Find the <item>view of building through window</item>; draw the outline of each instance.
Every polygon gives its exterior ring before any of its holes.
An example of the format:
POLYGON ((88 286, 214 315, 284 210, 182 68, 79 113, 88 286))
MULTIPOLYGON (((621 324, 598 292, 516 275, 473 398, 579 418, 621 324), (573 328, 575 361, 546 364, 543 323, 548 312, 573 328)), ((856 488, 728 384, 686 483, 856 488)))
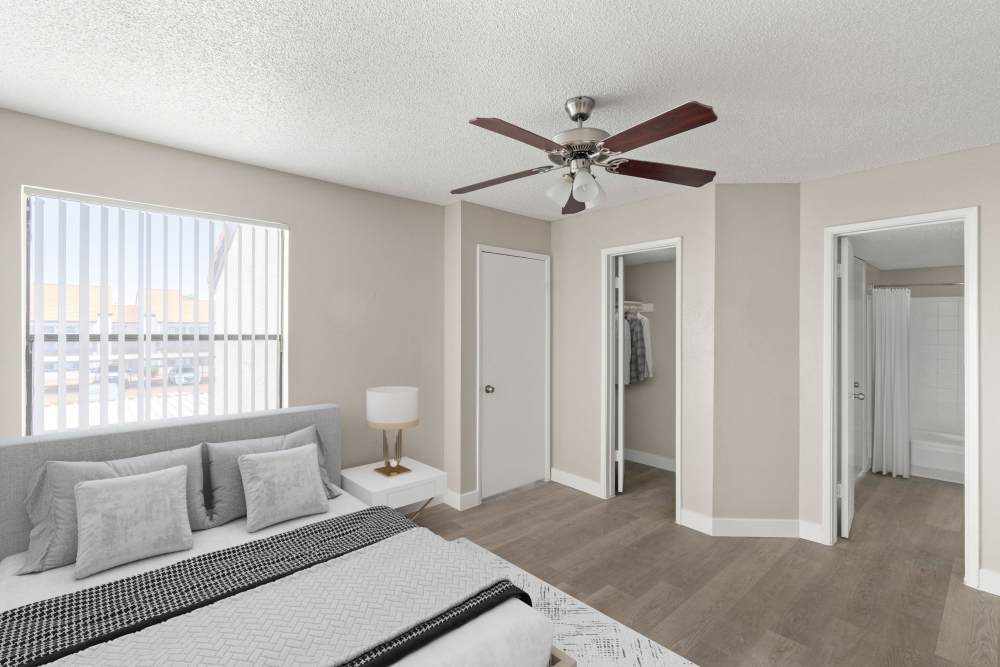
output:
POLYGON ((227 414, 280 407, 283 342, 283 247, 286 229, 276 225, 250 223, 59 194, 33 193, 28 200, 26 388, 28 433, 186 416, 227 414))

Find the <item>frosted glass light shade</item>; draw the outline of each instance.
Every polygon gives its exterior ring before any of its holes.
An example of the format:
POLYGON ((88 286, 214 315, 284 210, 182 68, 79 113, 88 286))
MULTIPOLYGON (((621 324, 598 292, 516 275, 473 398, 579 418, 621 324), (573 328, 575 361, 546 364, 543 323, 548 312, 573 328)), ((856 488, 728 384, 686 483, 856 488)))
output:
POLYGON ((574 179, 572 190, 573 196, 577 201, 585 203, 589 202, 598 196, 598 187, 596 181, 588 169, 579 169, 574 179))
POLYGON ((554 203, 561 207, 565 205, 568 200, 573 187, 573 180, 567 175, 561 178, 559 182, 550 187, 546 192, 546 196, 554 203))
POLYGON ((419 421, 419 391, 417 387, 403 386, 384 386, 366 389, 366 414, 368 426, 373 429, 383 429, 390 430, 408 428, 416 426, 419 421))
POLYGON ((594 178, 598 193, 591 201, 585 203, 585 206, 588 210, 596 207, 604 203, 607 199, 606 193, 597 181, 594 178))

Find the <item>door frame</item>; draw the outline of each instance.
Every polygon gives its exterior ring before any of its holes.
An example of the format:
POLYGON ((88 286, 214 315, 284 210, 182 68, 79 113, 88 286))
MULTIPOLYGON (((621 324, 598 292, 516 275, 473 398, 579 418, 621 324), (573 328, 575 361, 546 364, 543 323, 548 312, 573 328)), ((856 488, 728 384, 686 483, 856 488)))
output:
POLYGON ((476 497, 481 498, 482 491, 481 462, 481 424, 480 415, 483 396, 481 370, 482 324, 481 309, 482 297, 481 258, 484 253, 498 254, 543 261, 545 269, 545 345, 544 434, 545 450, 544 481, 549 482, 551 477, 551 259, 549 255, 491 245, 477 243, 476 250, 476 388, 475 421, 476 481, 476 497))
POLYGON ((978 589, 980 577, 980 433, 979 260, 979 207, 965 208, 824 227, 823 331, 822 458, 822 533, 828 545, 836 543, 836 449, 834 445, 836 361, 835 347, 838 318, 836 312, 837 265, 836 252, 838 237, 888 229, 962 221, 964 236, 964 362, 965 366, 964 555, 965 566, 964 583, 978 589))
POLYGON ((681 524, 682 508, 683 451, 682 428, 682 389, 683 367, 682 363, 683 263, 682 236, 601 249, 601 318, 600 322, 601 344, 601 481, 605 499, 614 497, 615 483, 611 461, 614 454, 611 445, 613 439, 610 432, 611 393, 610 388, 612 382, 609 327, 613 307, 610 303, 613 293, 611 282, 614 272, 612 265, 617 257, 652 250, 674 248, 676 253, 675 264, 675 513, 676 522, 681 524))

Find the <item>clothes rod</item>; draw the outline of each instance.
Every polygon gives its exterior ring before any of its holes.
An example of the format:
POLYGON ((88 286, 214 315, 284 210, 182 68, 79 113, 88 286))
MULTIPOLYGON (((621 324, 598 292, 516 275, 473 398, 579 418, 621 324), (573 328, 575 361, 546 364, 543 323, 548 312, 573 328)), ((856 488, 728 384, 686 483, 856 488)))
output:
POLYGON ((938 287, 965 286, 965 282, 940 282, 938 283, 921 283, 899 284, 877 284, 873 285, 873 288, 899 288, 922 287, 938 287))

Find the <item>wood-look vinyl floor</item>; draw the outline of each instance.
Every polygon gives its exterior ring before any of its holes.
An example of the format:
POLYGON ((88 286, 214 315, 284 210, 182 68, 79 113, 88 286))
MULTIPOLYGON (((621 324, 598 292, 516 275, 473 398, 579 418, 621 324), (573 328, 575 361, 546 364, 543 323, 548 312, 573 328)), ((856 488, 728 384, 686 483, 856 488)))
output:
POLYGON ((480 506, 461 513, 441 504, 423 512, 419 522, 446 538, 466 537, 703 666, 728 665, 1000 665, 1000 598, 969 589, 962 584, 963 500, 962 486, 918 478, 903 480, 869 475, 859 482, 852 540, 830 547, 795 539, 710 537, 674 524, 674 474, 630 462, 626 471, 626 493, 606 502, 555 483, 546 483, 486 501, 480 506))

